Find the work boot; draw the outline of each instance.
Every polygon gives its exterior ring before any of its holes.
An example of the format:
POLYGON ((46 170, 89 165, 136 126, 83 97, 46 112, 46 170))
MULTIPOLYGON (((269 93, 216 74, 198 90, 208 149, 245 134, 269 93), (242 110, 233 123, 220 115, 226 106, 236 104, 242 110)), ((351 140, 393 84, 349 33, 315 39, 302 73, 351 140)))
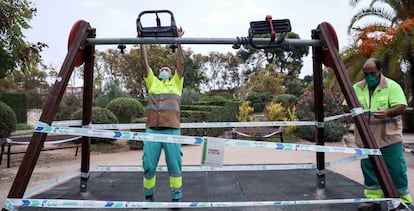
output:
POLYGON ((154 200, 154 196, 152 195, 148 195, 150 196, 145 196, 145 200, 143 201, 148 202, 153 202, 154 200))
POLYGON ((369 202, 365 202, 367 203, 362 203, 360 206, 359 204, 358 211, 381 211, 381 204, 377 203, 369 202))

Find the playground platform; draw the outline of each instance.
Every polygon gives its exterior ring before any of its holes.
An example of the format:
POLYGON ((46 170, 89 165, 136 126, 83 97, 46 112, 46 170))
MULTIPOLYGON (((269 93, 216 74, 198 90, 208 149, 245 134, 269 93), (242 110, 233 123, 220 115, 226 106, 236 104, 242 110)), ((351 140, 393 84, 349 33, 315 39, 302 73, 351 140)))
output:
MULTIPOLYGON (((363 186, 341 175, 328 170, 326 172, 326 188, 322 190, 316 190, 316 171, 312 169, 300 170, 277 170, 255 171, 211 171, 183 172, 183 197, 181 202, 238 202, 261 201, 276 201, 274 206, 219 207, 199 208, 203 210, 300 210, 358 210, 359 205, 358 198, 363 198, 363 186), (308 203, 307 200, 328 200, 316 204, 308 203), (356 199, 353 203, 341 201, 343 199, 356 199), (288 205, 280 205, 276 203, 285 203, 288 205)), ((81 194, 79 190, 80 182, 79 176, 32 197, 34 199, 63 199, 86 200, 115 201, 143 201, 142 186, 142 172, 91 172, 88 184, 88 192, 81 194)), ((160 171, 157 175, 157 184, 154 196, 156 202, 170 202, 168 173, 160 171)), ((39 208, 23 207, 18 210, 56 210, 51 208, 39 208)), ((71 209, 69 210, 91 210, 90 209, 71 209)), ((192 208, 181 208, 181 210, 194 209, 192 208)), ((162 209, 155 210, 171 210, 167 208, 162 209)))

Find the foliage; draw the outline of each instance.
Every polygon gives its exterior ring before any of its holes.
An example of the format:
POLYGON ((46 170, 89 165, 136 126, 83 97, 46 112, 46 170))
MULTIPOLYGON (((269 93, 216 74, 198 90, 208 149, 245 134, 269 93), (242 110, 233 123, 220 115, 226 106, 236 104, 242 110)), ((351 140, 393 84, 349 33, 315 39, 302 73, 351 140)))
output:
MULTIPOLYGON (((97 107, 92 107, 92 123, 95 124, 114 124, 118 123, 118 120, 116 116, 109 110, 105 108, 97 107)), ((91 138, 91 143, 93 144, 99 142, 112 142, 116 140, 116 139, 96 138, 92 137, 94 138, 91 138)), ((82 115, 82 109, 80 109, 73 113, 72 118, 70 119, 74 119, 76 120, 81 119, 82 115)))
MULTIPOLYGON (((181 105, 181 122, 231 122, 236 120, 237 110, 238 112, 239 101, 225 99, 224 97, 218 96, 212 97, 204 97, 201 101, 196 103, 193 105, 181 105)), ((183 129, 182 132, 183 135, 197 135, 204 134, 210 136, 218 136, 222 134, 227 128, 209 128, 207 129, 183 129)))
POLYGON ((199 101, 202 95, 200 92, 194 89, 191 89, 187 87, 186 86, 183 90, 181 104, 184 105, 189 105, 194 104, 194 103, 199 101))
POLYGON ((16 130, 17 120, 15 112, 14 112, 10 106, 5 103, 0 101, 0 138, 8 138, 12 132, 13 132, 16 130))
POLYGON ((82 104, 81 105, 81 100, 79 100, 76 96, 72 95, 65 95, 61 103, 55 116, 55 120, 67 120, 71 119, 73 112, 81 108, 82 104))
POLYGON ((226 90, 234 88, 239 86, 243 80, 238 67, 240 64, 240 59, 236 56, 229 52, 225 54, 217 52, 210 52, 208 56, 204 56, 199 54, 193 56, 194 60, 201 65, 202 76, 205 76, 204 86, 209 90, 207 91, 216 90, 226 90))
POLYGON ((263 112, 264 109, 266 104, 272 101, 272 100, 274 96, 271 94, 267 92, 253 92, 249 94, 246 100, 251 102, 252 107, 253 107, 255 112, 263 112))
POLYGON ((133 119, 142 117, 144 114, 144 109, 141 103, 137 100, 133 98, 127 97, 122 97, 111 100, 106 107, 108 110, 112 111, 118 119, 119 123, 130 123, 133 119))
POLYGON ((120 81, 116 80, 115 81, 111 81, 106 85, 105 86, 102 92, 97 95, 95 102, 96 106, 101 107, 106 107, 107 104, 113 99, 121 97, 125 97, 127 94, 123 91, 121 90, 120 81))
POLYGON ((26 93, 27 104, 27 108, 32 109, 39 109, 43 108, 46 100, 46 95, 40 93, 35 90, 27 90, 26 93))
POLYGON ((184 63, 185 67, 184 80, 184 87, 195 90, 199 92, 201 84, 208 80, 207 79, 206 75, 202 72, 201 65, 199 62, 194 59, 191 58, 192 51, 191 50, 187 50, 185 51, 184 52, 184 63))
MULTIPOLYGON (((306 91, 301 96, 299 100, 296 105, 296 114, 298 119, 302 121, 314 121, 315 117, 314 94, 310 91, 306 91)), ((342 106, 343 97, 338 94, 325 89, 323 92, 324 96, 323 107, 325 117, 344 113, 342 106)), ((341 140, 342 136, 347 132, 347 127, 345 119, 339 119, 323 123, 325 127, 324 134, 325 141, 337 141, 341 140)), ((295 135, 303 139, 311 141, 315 141, 315 126, 300 126, 295 130, 295 135)))
POLYGON ((24 40, 23 30, 30 28, 29 22, 35 14, 36 9, 32 7, 31 2, 26 0, 15 0, 11 1, 0 1, 0 74, 0 79, 12 74, 17 67, 20 67, 24 71, 26 64, 40 61, 40 57, 39 53, 46 45, 39 42, 35 44, 29 43, 24 40))
MULTIPOLYGON (((294 106, 293 108, 289 107, 288 109, 287 107, 288 121, 298 121, 298 119, 296 115, 296 109, 294 106)), ((294 133, 297 128, 297 126, 285 126, 284 128, 283 126, 284 133, 289 135, 294 133)))
MULTIPOLYGON (((132 48, 129 52, 121 53, 117 50, 111 49, 101 52, 97 51, 96 55, 97 61, 95 67, 96 71, 95 84, 102 84, 103 81, 117 81, 123 85, 128 95, 136 97, 144 97, 146 92, 143 78, 144 74, 144 70, 141 66, 140 52, 139 48, 132 48)), ((156 75, 158 71, 162 66, 169 66, 175 69, 176 65, 176 53, 172 53, 169 45, 148 45, 146 49, 148 54, 148 63, 156 75)), ((201 83, 206 80, 200 68, 200 64, 195 60, 191 58, 192 51, 187 49, 184 53, 185 76, 184 74, 184 87, 185 87, 199 91, 201 83)), ((102 104, 97 104, 100 106, 106 106, 102 104)))
POLYGON ((284 85, 286 88, 286 94, 290 94, 295 96, 298 97, 303 93, 306 88, 307 84, 303 78, 303 80, 296 78, 295 78, 291 80, 287 80, 284 85))
MULTIPOLYGON (((383 64, 383 73, 388 77, 398 82, 402 87, 407 96, 412 96, 414 88, 412 85, 414 80, 414 56, 413 52, 414 40, 414 1, 394 1, 396 0, 385 1, 373 0, 369 5, 359 10, 353 17, 348 27, 348 32, 353 34, 355 38, 354 45, 348 48, 343 54, 345 64, 349 71, 350 78, 354 83, 362 78, 362 71, 360 71, 366 59, 371 57, 375 57, 381 60, 383 64)), ((354 0, 350 2, 352 6, 358 5, 361 1, 354 0)))
MULTIPOLYGON (((265 109, 264 112, 265 120, 268 121, 297 121, 297 119, 294 106, 290 107, 288 106, 284 106, 283 104, 272 101, 271 103, 267 104, 265 109)), ((283 129, 285 134, 292 134, 295 130, 298 127, 294 126, 284 126, 283 129)))
POLYGON ((240 122, 244 122, 251 121, 255 120, 253 115, 251 114, 254 112, 254 108, 250 106, 250 101, 244 101, 239 107, 239 112, 237 116, 237 120, 240 122))
MULTIPOLYGON (((290 77, 296 77, 300 75, 300 71, 303 65, 303 57, 308 55, 309 51, 309 47, 297 46, 290 46, 289 49, 277 48, 255 49, 248 45, 243 45, 241 49, 236 54, 241 58, 243 62, 251 64, 258 64, 265 59, 268 64, 274 64, 279 68, 279 72, 283 73, 290 77)), ((293 32, 288 32, 285 38, 294 39, 300 39, 299 35, 293 32)), ((260 67, 254 67, 252 72, 255 72, 260 67)), ((268 37, 271 35, 265 35, 261 37, 268 37)))
POLYGON ((293 108, 298 100, 298 97, 294 96, 296 95, 286 94, 282 94, 275 97, 271 100, 277 103, 281 103, 285 108, 293 108))
MULTIPOLYGON (((21 130, 30 130, 34 128, 30 125, 26 123, 18 123, 16 126, 16 131, 21 130)), ((32 131, 30 131, 30 134, 32 134, 32 131)))
POLYGON ((267 121, 287 121, 288 119, 288 115, 287 110, 283 107, 281 103, 278 103, 272 102, 268 104, 267 104, 264 110, 264 114, 266 122, 267 121))
POLYGON ((18 123, 26 123, 27 121, 27 101, 25 95, 20 93, 0 93, 0 101, 4 102, 11 107, 15 114, 17 119, 18 123))
POLYGON ((272 65, 269 65, 265 68, 260 70, 254 74, 250 74, 249 80, 246 84, 246 85, 251 91, 256 92, 267 92, 273 95, 277 95, 285 93, 285 88, 283 87, 283 83, 285 75, 282 73, 278 72, 276 67, 274 64, 270 64, 272 65))

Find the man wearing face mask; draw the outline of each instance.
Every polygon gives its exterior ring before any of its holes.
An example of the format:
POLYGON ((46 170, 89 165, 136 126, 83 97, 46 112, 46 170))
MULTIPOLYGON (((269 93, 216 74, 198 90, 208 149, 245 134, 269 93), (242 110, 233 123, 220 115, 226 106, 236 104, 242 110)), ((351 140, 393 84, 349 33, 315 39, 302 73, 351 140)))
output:
MULTIPOLYGON (((382 73, 383 69, 380 60, 373 58, 367 60, 363 66, 364 79, 353 86, 359 101, 365 110, 369 108, 370 112, 367 115, 369 125, 373 133, 378 146, 380 149, 390 174, 403 202, 411 208, 412 199, 408 189, 408 181, 406 171, 406 164, 403 152, 402 135, 402 115, 406 109, 407 103, 406 98, 402 89, 398 83, 386 77, 382 73)), ((363 159, 361 162, 361 167, 364 178, 364 182, 365 188, 364 193, 367 198, 383 198, 383 193, 372 165, 369 159, 363 159)), ((360 210, 374 210, 379 208, 379 204, 369 203, 365 203, 360 206, 360 210)), ((355 129, 355 139, 357 146, 363 148, 364 146, 360 136, 355 129)))
MULTIPOLYGON (((148 96, 146 132, 150 133, 180 135, 180 112, 181 96, 183 88, 184 64, 183 52, 180 44, 177 45, 177 70, 173 71, 170 67, 164 66, 159 69, 157 78, 149 64, 145 46, 141 44, 141 59, 142 65, 145 71, 144 78, 147 90, 148 96)), ((162 149, 164 149, 167 166, 169 174, 170 190, 170 195, 173 202, 178 202, 182 197, 182 173, 181 144, 144 141, 143 158, 142 157, 144 172, 143 182, 145 201, 154 202, 154 189, 156 185, 156 170, 162 149)), ((177 32, 180 38, 185 32, 180 27, 177 32)))

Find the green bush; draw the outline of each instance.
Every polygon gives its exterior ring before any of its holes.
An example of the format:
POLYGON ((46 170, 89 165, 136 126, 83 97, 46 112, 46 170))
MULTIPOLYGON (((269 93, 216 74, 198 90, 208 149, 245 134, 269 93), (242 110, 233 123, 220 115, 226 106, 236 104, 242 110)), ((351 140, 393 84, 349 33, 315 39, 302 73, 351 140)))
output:
MULTIPOLYGON (((310 91, 306 91, 300 96, 300 100, 296 103, 296 113, 298 120, 305 121, 315 121, 314 93, 310 91)), ((324 138, 326 142, 331 142, 340 141, 345 133, 347 132, 348 125, 345 119, 338 119, 324 123, 324 138)), ((324 100, 323 104, 324 106, 324 116, 326 117, 344 113, 342 105, 343 98, 338 93, 334 93, 329 90, 324 90, 324 100)), ((299 126, 295 131, 295 135, 300 138, 311 141, 315 141, 315 134, 316 126, 299 126)))
MULTIPOLYGON (((105 108, 97 107, 93 107, 92 110, 92 123, 95 124, 109 124, 113 123, 114 124, 118 123, 118 120, 116 116, 109 110, 105 108)), ((116 140, 117 139, 99 138, 92 137, 91 139, 91 143, 94 144, 98 142, 112 142, 116 140)), ((71 119, 82 119, 82 110, 80 109, 73 114, 71 119)))
MULTIPOLYGON (((236 117, 238 113, 239 101, 231 100, 225 98, 221 96, 213 96, 211 97, 203 97, 201 101, 196 103, 193 105, 187 105, 181 106, 181 122, 228 122, 236 121, 236 117)), ((220 135, 229 128, 207 128, 205 129, 183 129, 182 131, 183 135, 191 135, 200 136, 204 135, 211 136, 218 136, 220 135)))
POLYGON ((45 94, 41 94, 37 92, 37 88, 36 90, 33 90, 27 93, 26 93, 25 97, 26 95, 27 104, 27 108, 32 109, 42 109, 44 105, 46 100, 47 100, 45 94))
POLYGON ((190 89, 184 88, 183 90, 181 104, 184 105, 190 105, 194 103, 199 101, 202 95, 202 94, 194 89, 190 89))
POLYGON ((81 108, 82 104, 81 100, 79 100, 76 96, 72 95, 68 95, 64 97, 60 105, 59 106, 57 114, 56 114, 54 119, 57 120, 67 120, 71 118, 72 113, 80 108, 81 108))
POLYGON ((0 100, 10 106, 14 112, 16 116, 18 124, 19 123, 26 123, 27 121, 27 102, 25 94, 9 93, 0 93, 0 100))
POLYGON ((280 103, 286 108, 293 108, 298 100, 298 97, 294 96, 296 95, 286 94, 282 94, 273 98, 273 101, 277 102, 275 103, 280 103))
POLYGON ((251 92, 253 93, 249 94, 246 100, 251 102, 251 105, 254 109, 254 113, 258 113, 263 112, 265 107, 267 103, 271 102, 274 96, 269 93, 265 93, 251 92))
POLYGON ((112 80, 103 87, 102 91, 97 93, 95 101, 94 100, 95 106, 96 106, 104 108, 112 99, 115 99, 121 97, 126 97, 127 95, 128 94, 121 89, 120 81, 118 80, 112 80))
POLYGON ((0 101, 0 138, 6 138, 10 136, 10 134, 16 130, 17 120, 15 112, 12 109, 12 108, 5 103, 0 101))
POLYGON ((142 117, 144 114, 144 109, 141 103, 137 100, 133 98, 127 97, 121 97, 112 100, 107 104, 106 108, 114 113, 118 119, 119 123, 130 123, 133 119, 142 117))

